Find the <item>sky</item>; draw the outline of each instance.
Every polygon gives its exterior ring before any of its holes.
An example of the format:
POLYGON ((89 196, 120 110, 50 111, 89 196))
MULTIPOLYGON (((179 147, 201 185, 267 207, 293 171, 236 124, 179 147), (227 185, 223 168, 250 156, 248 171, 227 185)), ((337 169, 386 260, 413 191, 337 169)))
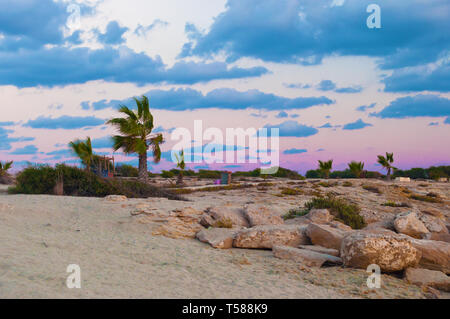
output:
MULTIPOLYGON (((448 0, 130 0, 54 1, 50 0, 0 0, 0 160, 14 160, 16 169, 28 163, 78 163, 67 146, 70 141, 91 136, 96 153, 112 156, 110 136, 116 132, 104 122, 118 115, 117 108, 121 103, 133 107, 132 97, 147 95, 155 121, 155 131, 164 135, 162 161, 157 165, 149 160, 150 170, 157 172, 175 167, 170 153, 177 141, 172 140, 172 134, 178 127, 194 131, 194 121, 202 120, 203 128, 218 128, 224 132, 228 128, 279 128, 279 165, 302 173, 317 167, 317 160, 334 159, 334 169, 344 169, 351 160, 364 161, 367 169, 380 170, 375 160, 378 154, 394 152, 395 166, 402 169, 450 164, 450 5, 448 0), (380 11, 369 10, 375 3, 380 11)), ((240 170, 254 169, 256 164, 226 162, 221 164, 193 163, 187 166, 193 169, 206 168, 240 170)), ((114 155, 117 161, 137 165, 137 157, 117 151, 114 155)), ((225 141, 219 145, 228 153, 247 145, 230 146, 225 141)), ((209 140, 195 141, 205 146, 209 140)))

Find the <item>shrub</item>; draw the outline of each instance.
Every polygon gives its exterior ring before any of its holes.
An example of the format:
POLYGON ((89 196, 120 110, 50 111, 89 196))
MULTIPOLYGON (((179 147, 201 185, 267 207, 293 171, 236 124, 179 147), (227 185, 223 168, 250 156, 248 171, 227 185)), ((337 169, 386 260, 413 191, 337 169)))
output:
POLYGON ((311 200, 304 205, 308 211, 312 209, 327 209, 334 215, 336 219, 340 220, 347 225, 355 229, 361 229, 366 226, 366 224, 362 216, 359 215, 360 209, 357 205, 348 203, 346 200, 338 198, 329 195, 326 197, 316 197, 311 200))
POLYGON ((346 181, 341 185, 344 187, 352 187, 353 185, 351 182, 347 181, 346 181))
POLYGON ((410 205, 406 203, 398 203, 391 201, 389 201, 383 204, 382 205, 382 206, 393 207, 410 207, 410 205))
POLYGON ((429 194, 426 195, 412 194, 411 193, 410 198, 415 200, 427 202, 432 203, 442 203, 442 200, 437 197, 431 196, 429 196, 429 194))
POLYGON ((291 196, 298 195, 302 194, 302 191, 299 189, 287 188, 283 188, 281 192, 282 195, 287 195, 291 196))
POLYGON ((126 164, 122 164, 116 167, 116 173, 117 173, 123 177, 138 177, 138 169, 131 165, 126 164))
POLYGON ((362 185, 362 188, 368 191, 375 193, 380 194, 382 193, 379 188, 373 185, 369 185, 365 184, 366 185, 362 185))
POLYGON ((199 178, 208 179, 220 179, 221 177, 221 173, 220 171, 208 170, 199 170, 199 171, 197 174, 197 175, 199 178))
POLYGON ((101 197, 109 195, 124 195, 131 198, 163 197, 175 200, 183 200, 183 198, 169 191, 147 184, 134 180, 104 179, 90 172, 74 167, 63 165, 57 165, 55 169, 49 166, 29 167, 23 170, 17 177, 15 186, 10 188, 9 192, 13 194, 44 194, 53 195, 58 175, 62 177, 64 194, 70 196, 101 197))
POLYGON ((163 170, 161 174, 161 177, 164 178, 172 178, 176 175, 173 172, 169 171, 167 171, 163 170))
POLYGON ((215 222, 214 227, 219 228, 233 228, 233 224, 231 219, 227 218, 223 218, 215 222))
POLYGON ((297 208, 296 209, 292 209, 287 212, 283 217, 284 220, 292 219, 298 217, 304 216, 308 214, 310 210, 297 208))

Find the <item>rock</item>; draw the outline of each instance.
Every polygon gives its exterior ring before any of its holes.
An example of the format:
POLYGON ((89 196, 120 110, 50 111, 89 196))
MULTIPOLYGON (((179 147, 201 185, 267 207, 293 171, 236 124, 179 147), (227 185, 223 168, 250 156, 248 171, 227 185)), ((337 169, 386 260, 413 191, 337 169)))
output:
POLYGON ((422 286, 431 287, 449 292, 450 290, 450 279, 447 275, 442 272, 425 269, 412 268, 408 268, 405 272, 405 277, 406 281, 410 283, 415 285, 422 286))
POLYGON ((447 242, 445 243, 450 243, 450 234, 446 233, 430 233, 426 235, 424 239, 438 241, 447 242))
POLYGON ((309 250, 301 249, 296 248, 287 246, 274 246, 272 249, 275 257, 282 259, 287 259, 295 261, 305 265, 309 267, 321 267, 324 263, 337 264, 341 264, 342 260, 338 257, 333 256, 324 254, 309 250))
POLYGON ((206 214, 210 215, 214 221, 211 226, 216 227, 219 223, 226 224, 230 223, 232 227, 249 227, 249 223, 243 213, 243 209, 227 206, 218 206, 216 207, 212 207, 207 209, 206 214))
POLYGON ((306 216, 299 216, 301 217, 297 217, 290 219, 285 220, 284 223, 288 225, 306 225, 312 223, 306 216))
POLYGON ((427 208, 420 211, 422 212, 422 213, 427 215, 435 217, 440 219, 445 220, 445 215, 443 213, 436 209, 432 208, 427 208))
POLYGON ((357 268, 366 269, 369 265, 374 264, 378 265, 383 272, 393 272, 416 266, 420 259, 420 252, 412 245, 411 241, 406 236, 398 235, 377 234, 361 231, 348 235, 343 239, 340 254, 345 266, 349 266, 357 268))
POLYGON ((341 246, 342 238, 349 232, 326 225, 320 225, 312 223, 307 226, 306 230, 306 234, 314 245, 318 245, 326 248, 330 248, 339 250, 341 246))
POLYGON ((210 216, 212 215, 206 214, 201 215, 200 224, 206 228, 212 227, 215 223, 215 220, 210 216))
POLYGON ((272 247, 277 245, 297 247, 302 244, 308 244, 309 240, 305 234, 306 227, 301 225, 264 225, 242 230, 237 233, 232 246, 239 248, 250 248, 271 249, 272 247))
POLYGON ((412 244, 415 248, 421 252, 422 256, 418 265, 422 268, 433 270, 441 271, 447 274, 450 274, 450 244, 442 241, 424 240, 413 239, 412 244))
POLYGON ((340 252, 338 250, 315 245, 301 245, 297 248, 304 249, 320 253, 333 256, 339 257, 340 252))
POLYGON ((197 233, 204 228, 200 224, 191 221, 187 222, 179 218, 175 217, 169 217, 165 223, 156 229, 153 233, 153 235, 160 235, 175 239, 180 238, 195 238, 197 233))
POLYGON ((353 229, 349 226, 344 224, 344 223, 337 221, 333 221, 328 224, 332 227, 345 231, 352 231, 353 229))
POLYGON ((182 209, 174 209, 170 215, 173 217, 176 217, 183 220, 184 222, 193 223, 199 223, 201 219, 203 212, 195 209, 191 207, 186 207, 182 209))
POLYGON ((210 244, 213 248, 226 249, 232 248, 233 241, 237 231, 236 229, 214 228, 209 229, 204 229, 200 231, 196 235, 196 237, 199 241, 210 244))
POLYGON ((124 201, 128 200, 127 199, 127 197, 122 195, 109 195, 103 198, 107 201, 117 202, 124 201))
POLYGON ((252 204, 246 206, 244 210, 244 215, 248 221, 251 228, 252 227, 262 225, 275 225, 284 224, 284 220, 278 215, 274 212, 272 208, 266 206, 260 205, 256 205, 252 204))
POLYGON ((327 209, 313 209, 305 216, 312 222, 318 224, 326 224, 332 221, 334 218, 329 212, 327 209))
POLYGON ((397 215, 394 221, 394 226, 397 232, 416 238, 424 238, 422 237, 430 232, 421 221, 418 217, 415 212, 409 212, 401 213, 397 215))
POLYGON ((444 221, 439 218, 424 214, 420 214, 418 217, 428 230, 429 232, 434 233, 441 233, 448 234, 449 232, 444 221))

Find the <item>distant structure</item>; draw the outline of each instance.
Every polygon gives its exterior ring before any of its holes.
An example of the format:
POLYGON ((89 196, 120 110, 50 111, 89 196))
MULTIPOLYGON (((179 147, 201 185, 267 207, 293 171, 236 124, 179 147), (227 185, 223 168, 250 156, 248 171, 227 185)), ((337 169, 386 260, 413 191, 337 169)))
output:
POLYGON ((396 181, 401 182, 409 182, 412 180, 408 177, 398 177, 394 180, 396 181))

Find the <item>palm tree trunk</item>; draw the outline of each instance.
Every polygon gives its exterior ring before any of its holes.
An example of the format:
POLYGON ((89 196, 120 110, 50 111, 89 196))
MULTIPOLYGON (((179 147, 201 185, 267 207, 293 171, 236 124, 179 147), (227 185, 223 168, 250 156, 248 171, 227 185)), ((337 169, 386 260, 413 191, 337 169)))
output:
POLYGON ((177 181, 177 185, 183 185, 183 172, 184 171, 180 170, 177 181))
POLYGON ((139 172, 138 179, 142 182, 148 182, 148 178, 147 159, 147 154, 146 152, 143 154, 139 154, 139 172))
POLYGON ((392 169, 388 168, 387 175, 387 180, 390 181, 391 179, 391 170, 392 169))

